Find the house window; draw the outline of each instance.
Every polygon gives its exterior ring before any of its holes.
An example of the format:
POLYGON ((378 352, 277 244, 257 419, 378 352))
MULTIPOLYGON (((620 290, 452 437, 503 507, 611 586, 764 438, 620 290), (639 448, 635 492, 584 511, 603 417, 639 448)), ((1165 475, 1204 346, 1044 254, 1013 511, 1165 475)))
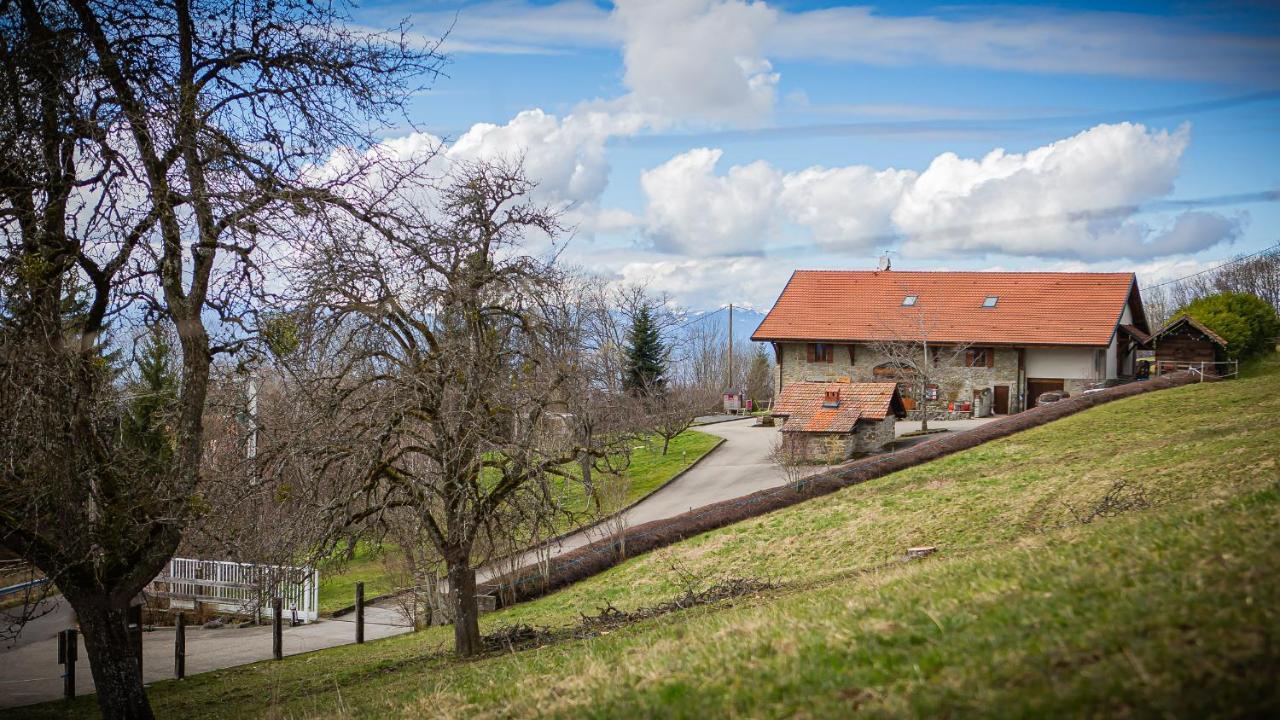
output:
POLYGON ((807 347, 807 360, 811 363, 833 363, 834 357, 834 345, 826 343, 810 343, 807 347))
POLYGON ((966 367, 993 367, 994 363, 994 348, 972 348, 966 351, 965 362, 966 367))
POLYGON ((906 295, 902 301, 902 305, 908 307, 915 305, 918 298, 918 295, 906 295))
POLYGON ((997 306, 998 300, 998 296, 987 296, 984 300, 982 306, 984 308, 993 308, 997 306))

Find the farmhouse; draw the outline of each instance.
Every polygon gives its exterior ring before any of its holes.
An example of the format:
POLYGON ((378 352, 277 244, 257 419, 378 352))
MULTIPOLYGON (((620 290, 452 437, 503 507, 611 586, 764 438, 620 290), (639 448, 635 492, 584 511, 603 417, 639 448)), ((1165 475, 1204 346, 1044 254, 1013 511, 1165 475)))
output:
MULTIPOLYGON (((888 344, 916 343, 935 352, 951 347, 961 359, 960 380, 937 397, 942 409, 980 416, 1018 412, 1033 406, 1039 394, 1058 389, 1074 394, 1101 380, 1134 375, 1135 351, 1150 333, 1133 273, 998 272, 922 272, 885 270, 871 271, 796 271, 751 339, 772 343, 777 361, 778 383, 782 396, 793 384, 813 382, 868 382, 902 375, 883 351, 888 344)), ((917 405, 912 383, 903 383, 899 388, 908 411, 917 405)))
POLYGON ((855 454, 876 452, 895 439, 895 421, 907 414, 895 384, 882 382, 859 383, 843 382, 793 382, 783 388, 773 413, 784 420, 781 430, 784 446, 789 452, 807 459, 840 462, 855 454))

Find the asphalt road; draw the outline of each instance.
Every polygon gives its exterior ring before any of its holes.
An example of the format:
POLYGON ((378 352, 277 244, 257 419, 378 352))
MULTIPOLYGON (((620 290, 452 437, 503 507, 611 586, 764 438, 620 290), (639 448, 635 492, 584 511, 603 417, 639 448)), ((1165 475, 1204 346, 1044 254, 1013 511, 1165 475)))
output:
MULTIPOLYGON (((777 437, 777 428, 757 427, 755 417, 731 421, 699 426, 697 431, 725 438, 724 442, 679 478, 645 498, 625 514, 627 526, 635 526, 655 520, 668 518, 703 506, 785 484, 786 480, 768 457, 777 437)), ((599 540, 607 535, 608 529, 596 526, 565 537, 551 548, 550 556, 554 557, 599 540)), ((501 571, 491 567, 481 569, 477 574, 479 582, 488 580, 501 571)), ((520 566, 531 566, 537 559, 532 552, 521 557, 520 566)), ((504 563, 503 572, 511 569, 504 563)))
MULTIPOLYGON (((57 632, 74 624, 71 612, 65 602, 50 614, 23 629, 23 643, 0 653, 0 661, 6 670, 0 675, 0 717, 20 717, 22 712, 11 708, 61 698, 63 667, 57 664, 57 632)), ((186 634, 186 671, 189 675, 266 660, 272 657, 271 626, 206 629, 189 625, 186 634)), ((286 625, 282 632, 283 652, 287 656, 354 642, 353 615, 290 628, 286 625)), ((173 677, 175 631, 171 628, 160 628, 143 635, 144 681, 148 683, 173 677)), ((365 638, 370 641, 411 631, 398 611, 392 607, 368 606, 366 610, 365 638)), ((81 638, 76 678, 77 695, 93 693, 94 687, 86 652, 81 638)))

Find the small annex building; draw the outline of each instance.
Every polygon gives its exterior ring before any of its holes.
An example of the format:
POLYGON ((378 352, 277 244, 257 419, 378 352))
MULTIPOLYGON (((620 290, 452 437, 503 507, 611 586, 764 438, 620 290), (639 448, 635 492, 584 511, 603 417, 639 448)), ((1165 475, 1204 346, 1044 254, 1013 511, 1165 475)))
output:
POLYGON ((781 429, 784 448, 789 452, 815 461, 840 462, 858 454, 878 452, 895 439, 895 422, 907 415, 896 384, 891 382, 794 382, 785 385, 772 414, 783 421, 781 429))
POLYGON ((1203 324, 1188 315, 1182 315, 1169 322, 1148 339, 1144 345, 1154 351, 1155 374, 1201 366, 1205 372, 1216 373, 1220 363, 1225 362, 1227 355, 1227 341, 1203 324))

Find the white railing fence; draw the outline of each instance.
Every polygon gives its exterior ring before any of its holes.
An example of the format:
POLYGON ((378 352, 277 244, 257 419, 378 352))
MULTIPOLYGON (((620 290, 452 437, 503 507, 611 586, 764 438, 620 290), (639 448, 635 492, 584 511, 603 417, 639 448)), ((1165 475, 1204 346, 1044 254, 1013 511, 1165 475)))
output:
POLYGON ((172 558, 164 572, 151 582, 145 592, 152 597, 167 598, 172 609, 195 609, 197 603, 214 612, 265 618, 272 617, 271 600, 277 597, 281 598, 284 618, 289 620, 296 609, 298 621, 309 622, 318 619, 319 571, 313 568, 180 558, 172 558))
POLYGON ((1158 375, 1181 371, 1189 371, 1199 377, 1202 382, 1207 376, 1216 379, 1223 379, 1235 377, 1239 374, 1239 362, 1235 360, 1208 362, 1179 362, 1163 360, 1159 360, 1154 363, 1153 374, 1158 375))

